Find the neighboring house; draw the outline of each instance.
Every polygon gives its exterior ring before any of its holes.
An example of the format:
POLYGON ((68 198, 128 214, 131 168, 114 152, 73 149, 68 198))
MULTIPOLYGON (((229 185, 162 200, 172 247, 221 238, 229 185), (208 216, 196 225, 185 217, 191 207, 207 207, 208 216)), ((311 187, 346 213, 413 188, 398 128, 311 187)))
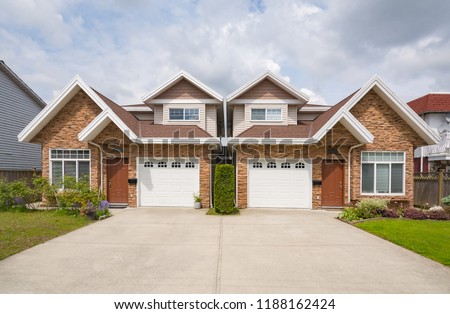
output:
POLYGON ((0 59, 0 178, 5 178, 11 180, 30 177, 37 171, 41 170, 41 150, 39 145, 17 142, 17 135, 46 105, 44 101, 27 85, 0 59))
POLYGON ((19 135, 20 141, 42 144, 43 174, 57 184, 61 184, 61 177, 68 175, 80 178, 88 174, 92 185, 100 187, 107 195, 110 202, 131 206, 193 206, 192 193, 200 191, 203 207, 212 206, 213 155, 221 151, 221 145, 230 149, 236 169, 237 207, 306 208, 340 207, 348 200, 355 200, 365 197, 387 197, 395 201, 411 204, 413 197, 413 150, 417 147, 438 142, 438 137, 409 107, 396 97, 378 77, 374 77, 362 88, 331 108, 308 103, 308 97, 274 74, 267 72, 255 80, 245 85, 224 99, 210 88, 186 73, 181 73, 143 98, 143 103, 120 106, 88 86, 78 77, 71 81, 58 98, 41 112, 19 135))
POLYGON ((422 172, 426 173, 430 171, 435 172, 443 169, 448 172, 450 171, 450 93, 430 93, 409 102, 408 105, 435 131, 441 135, 441 139, 440 144, 421 147, 415 150, 415 172, 422 172))

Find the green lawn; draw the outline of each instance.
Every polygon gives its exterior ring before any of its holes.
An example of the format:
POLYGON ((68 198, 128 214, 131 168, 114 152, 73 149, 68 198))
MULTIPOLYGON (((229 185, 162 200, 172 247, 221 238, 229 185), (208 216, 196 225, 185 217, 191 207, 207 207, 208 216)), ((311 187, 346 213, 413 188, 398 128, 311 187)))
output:
POLYGON ((84 226, 92 222, 85 217, 73 217, 60 212, 50 211, 36 211, 34 212, 0 212, 0 260, 41 243, 84 226))
POLYGON ((382 219, 363 222, 355 224, 357 227, 415 252, 450 267, 450 221, 417 220, 395 219, 382 219))

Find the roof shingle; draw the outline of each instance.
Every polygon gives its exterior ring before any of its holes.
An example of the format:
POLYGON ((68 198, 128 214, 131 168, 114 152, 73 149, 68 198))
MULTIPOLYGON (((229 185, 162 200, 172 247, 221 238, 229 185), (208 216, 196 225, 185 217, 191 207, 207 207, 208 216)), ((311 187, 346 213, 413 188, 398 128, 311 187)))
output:
POLYGON ((407 103, 418 115, 430 112, 450 112, 450 94, 438 93, 431 93, 418 98, 407 103))

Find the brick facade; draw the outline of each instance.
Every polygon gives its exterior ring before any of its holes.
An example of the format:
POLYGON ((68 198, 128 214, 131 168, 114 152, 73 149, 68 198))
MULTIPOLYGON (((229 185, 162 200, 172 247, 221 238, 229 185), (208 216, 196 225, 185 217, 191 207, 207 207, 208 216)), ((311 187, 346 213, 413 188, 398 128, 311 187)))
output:
POLYGON ((91 149, 91 184, 94 186, 99 186, 99 179, 98 175, 99 169, 99 153, 96 147, 87 143, 78 141, 78 133, 82 131, 97 115, 101 113, 101 109, 96 105, 86 93, 79 91, 58 113, 33 139, 32 142, 41 144, 42 154, 42 175, 49 178, 49 153, 50 149, 91 149))

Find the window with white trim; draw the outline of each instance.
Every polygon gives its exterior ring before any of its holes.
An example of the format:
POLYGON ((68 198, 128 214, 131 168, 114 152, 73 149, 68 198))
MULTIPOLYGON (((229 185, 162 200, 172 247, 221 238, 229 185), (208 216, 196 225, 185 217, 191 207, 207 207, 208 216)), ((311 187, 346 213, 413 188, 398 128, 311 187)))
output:
POLYGON ((299 162, 295 164, 295 168, 298 169, 303 169, 305 168, 305 164, 301 162, 299 162))
POLYGON ((171 167, 174 168, 181 168, 181 163, 177 161, 173 162, 172 161, 171 167))
POLYGON ((263 166, 261 162, 254 162, 252 166, 254 168, 262 168, 263 166))
POLYGON ((284 162, 282 163, 281 164, 281 168, 286 169, 291 168, 291 164, 288 162, 284 162))
POLYGON ((251 120, 256 121, 281 121, 282 119, 281 110, 280 108, 276 109, 271 109, 265 108, 267 109, 262 109, 252 108, 251 111, 251 120))
POLYGON ((145 161, 144 163, 144 167, 148 168, 153 167, 153 162, 149 161, 145 161))
POLYGON ((169 118, 170 120, 189 121, 194 121, 199 120, 199 109, 197 108, 170 108, 169 111, 169 118))
POLYGON ((405 156, 404 152, 362 152, 361 161, 361 190, 362 194, 404 194, 404 186, 405 178, 404 176, 405 156))
POLYGON ((267 168, 273 168, 271 169, 276 168, 277 168, 277 164, 274 162, 268 162, 267 164, 267 168))
POLYGON ((63 177, 71 177, 75 178, 77 182, 81 180, 85 180, 89 181, 90 177, 90 150, 62 149, 50 149, 50 174, 51 182, 57 186, 62 188, 63 177))
POLYGON ((185 167, 186 168, 195 168, 195 166, 194 162, 186 162, 185 167))

